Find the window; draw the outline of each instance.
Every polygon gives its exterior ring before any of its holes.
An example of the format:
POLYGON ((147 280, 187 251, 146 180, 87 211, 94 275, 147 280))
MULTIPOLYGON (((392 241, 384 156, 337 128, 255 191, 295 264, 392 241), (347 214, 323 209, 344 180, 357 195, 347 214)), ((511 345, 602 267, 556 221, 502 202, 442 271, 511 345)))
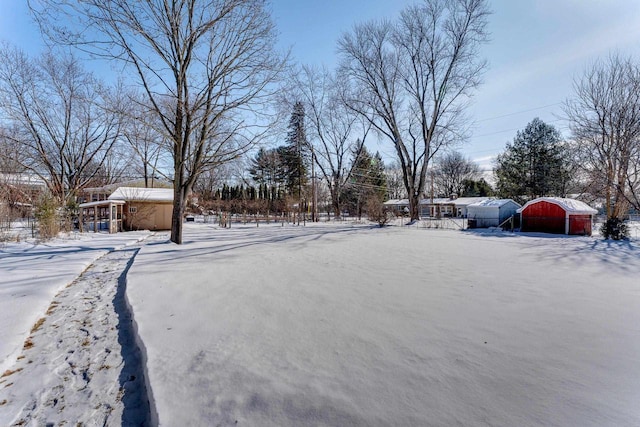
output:
POLYGON ((135 206, 129 206, 129 213, 135 214, 136 212, 137 214, 137 207, 135 206))

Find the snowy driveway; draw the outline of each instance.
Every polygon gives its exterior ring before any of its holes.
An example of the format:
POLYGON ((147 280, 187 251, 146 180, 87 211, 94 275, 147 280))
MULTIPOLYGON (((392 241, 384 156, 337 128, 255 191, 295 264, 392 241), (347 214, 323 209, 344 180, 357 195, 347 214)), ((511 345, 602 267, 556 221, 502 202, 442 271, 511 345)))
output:
POLYGON ((190 224, 185 231, 185 244, 179 247, 164 242, 145 245, 129 272, 128 294, 147 354, 149 377, 160 425, 331 426, 447 426, 451 425, 544 426, 640 426, 640 281, 640 250, 631 243, 614 244, 583 237, 489 234, 437 230, 379 229, 318 224, 305 227, 260 226, 223 230, 202 224, 190 224))

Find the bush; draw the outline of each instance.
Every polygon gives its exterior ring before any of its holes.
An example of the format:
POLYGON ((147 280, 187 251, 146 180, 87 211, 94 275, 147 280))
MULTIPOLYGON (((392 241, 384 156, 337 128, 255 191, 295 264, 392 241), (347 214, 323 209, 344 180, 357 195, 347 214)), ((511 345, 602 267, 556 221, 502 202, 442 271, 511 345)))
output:
POLYGON ((601 227, 600 231, 602 236, 606 239, 621 240, 627 240, 629 237, 629 231, 628 227, 623 220, 616 218, 609 218, 601 227))
POLYGON ((368 217, 370 221, 378 223, 379 226, 382 227, 390 221, 391 217, 390 213, 387 210, 380 199, 374 196, 368 199, 365 206, 367 211, 368 217))
POLYGON ((40 200, 36 208, 35 215, 38 225, 39 237, 44 240, 56 237, 60 231, 60 222, 58 216, 58 205, 53 197, 49 195, 44 195, 40 200))

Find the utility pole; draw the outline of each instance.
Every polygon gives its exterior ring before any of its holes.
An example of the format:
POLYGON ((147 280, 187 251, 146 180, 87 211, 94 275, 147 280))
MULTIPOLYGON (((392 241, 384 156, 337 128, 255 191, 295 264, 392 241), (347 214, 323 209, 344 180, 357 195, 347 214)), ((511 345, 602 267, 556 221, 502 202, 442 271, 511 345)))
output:
POLYGON ((317 222, 318 218, 317 217, 317 188, 316 184, 315 165, 315 153, 312 145, 311 147, 312 161, 311 163, 312 173, 312 222, 317 222))
MULTIPOLYGON (((430 172, 431 180, 431 195, 430 193, 431 201, 431 209, 433 213, 435 213, 434 198, 434 184, 435 174, 433 169, 432 168, 430 172)), ((435 215, 430 215, 433 216, 435 215)))

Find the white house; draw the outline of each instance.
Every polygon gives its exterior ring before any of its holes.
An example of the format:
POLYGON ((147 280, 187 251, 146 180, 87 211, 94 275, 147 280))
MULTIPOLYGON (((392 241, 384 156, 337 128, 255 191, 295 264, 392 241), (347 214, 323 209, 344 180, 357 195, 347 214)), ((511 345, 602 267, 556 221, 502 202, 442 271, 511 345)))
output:
POLYGON ((420 200, 420 215, 423 217, 454 217, 463 218, 467 216, 467 207, 471 204, 490 199, 486 197, 461 197, 459 198, 454 197, 450 198, 435 198, 433 199, 427 198, 420 200))
POLYGON ((409 199, 390 199, 383 203, 383 204, 386 209, 390 209, 397 215, 403 214, 409 211, 409 199))
POLYGON ((488 197, 460 197, 452 200, 453 204, 455 208, 455 215, 453 216, 460 217, 468 217, 468 206, 469 206, 475 203, 478 203, 492 199, 488 197))
MULTIPOLYGON (((424 198, 419 201, 419 213, 421 217, 456 217, 461 218, 467 216, 467 207, 471 204, 490 199, 486 197, 465 197, 457 198, 454 197, 450 198, 424 198)), ((408 199, 392 199, 383 203, 385 207, 391 209, 398 214, 408 212, 409 204, 408 199)))

